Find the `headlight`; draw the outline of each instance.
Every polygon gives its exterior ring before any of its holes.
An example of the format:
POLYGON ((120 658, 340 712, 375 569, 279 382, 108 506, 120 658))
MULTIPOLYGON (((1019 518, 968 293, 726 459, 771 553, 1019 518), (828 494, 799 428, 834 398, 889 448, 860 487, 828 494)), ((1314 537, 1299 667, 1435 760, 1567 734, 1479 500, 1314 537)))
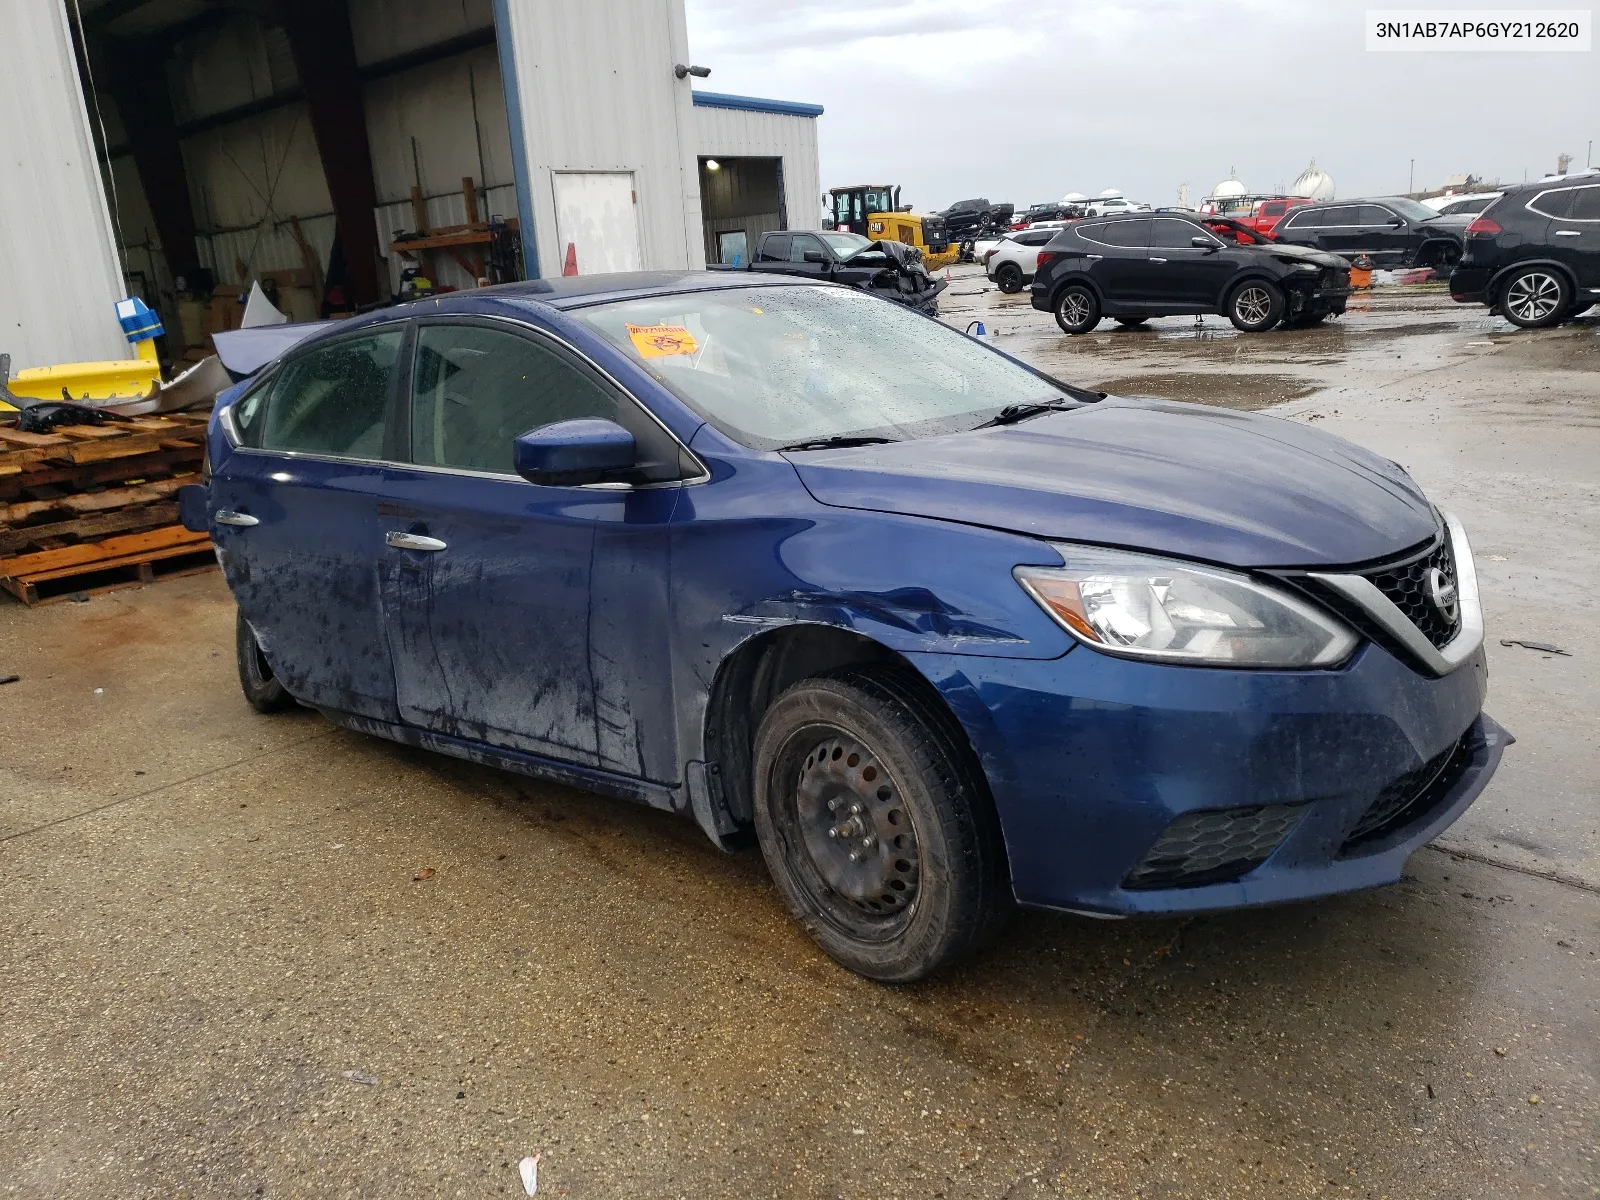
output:
POLYGON ((1119 656, 1203 665, 1262 668, 1332 667, 1343 661, 1359 643, 1356 635, 1333 618, 1289 593, 1263 585, 1243 575, 1162 559, 1074 545, 1056 545, 1066 564, 1059 568, 1019 567, 1013 573, 1024 588, 1069 634, 1098 650, 1119 656))
POLYGON ((1295 269, 1315 273, 1320 272, 1321 267, 1316 264, 1304 262, 1299 262, 1294 264, 1295 269))

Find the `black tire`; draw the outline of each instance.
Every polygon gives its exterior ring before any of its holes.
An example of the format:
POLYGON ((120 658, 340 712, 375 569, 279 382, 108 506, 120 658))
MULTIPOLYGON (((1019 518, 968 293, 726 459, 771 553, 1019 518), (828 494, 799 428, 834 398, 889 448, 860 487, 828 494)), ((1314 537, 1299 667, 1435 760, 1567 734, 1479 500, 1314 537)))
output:
POLYGON ((1599 301, 1580 302, 1566 313, 1565 318, 1570 320, 1582 315, 1592 309, 1599 301))
POLYGON ((1234 326, 1242 332, 1255 333, 1270 330, 1281 321, 1285 308, 1285 298, 1281 289, 1269 281, 1256 279, 1245 281, 1229 295, 1225 305, 1225 312, 1234 326))
POLYGON ((236 657, 241 688, 248 702, 259 712, 268 713, 292 708, 296 702, 274 675, 250 626, 240 612, 236 622, 236 657))
POLYGON ((769 873, 789 910, 834 960, 857 973, 886 984, 917 981, 990 943, 1012 908, 1003 841, 987 782, 955 720, 912 679, 894 669, 871 666, 803 680, 787 689, 764 715, 753 746, 755 825, 769 873))
POLYGON ((1324 311, 1301 315, 1285 322, 1285 328, 1309 328, 1319 325, 1330 315, 1324 311))
POLYGON ((995 276, 995 282, 1000 291, 1006 294, 1014 294, 1020 292, 1024 285, 1024 278, 1019 266, 1013 263, 1004 263, 997 270, 995 276))
POLYGON ((1114 318, 1117 324, 1125 328, 1132 329, 1145 325, 1149 318, 1145 317, 1119 317, 1114 318))
POLYGON ((1101 319, 1101 311, 1098 299, 1090 288, 1082 284, 1070 284, 1056 296, 1053 308, 1056 321, 1063 332, 1073 335, 1087 334, 1097 326, 1101 319))
POLYGON ((1496 307, 1503 317, 1520 328, 1533 329, 1552 326, 1562 319, 1573 300, 1572 288, 1565 276, 1557 270, 1542 266, 1529 266, 1513 272, 1500 287, 1496 307))

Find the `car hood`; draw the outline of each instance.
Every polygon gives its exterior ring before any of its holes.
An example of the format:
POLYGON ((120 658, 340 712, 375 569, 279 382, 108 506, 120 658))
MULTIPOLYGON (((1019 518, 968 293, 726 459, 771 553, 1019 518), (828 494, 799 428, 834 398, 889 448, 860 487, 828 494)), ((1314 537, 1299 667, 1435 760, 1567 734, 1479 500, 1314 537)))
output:
POLYGON ((1043 538, 1127 547, 1241 567, 1340 566, 1385 557, 1422 542, 1436 531, 1436 518, 1426 498, 1400 467, 1341 439, 1294 421, 1167 401, 1113 397, 1094 405, 1007 426, 889 444, 790 454, 804 485, 821 504, 975 524, 1043 538))
POLYGON ((1322 267, 1330 267, 1346 269, 1350 266, 1349 262, 1343 257, 1310 247, 1287 243, 1275 243, 1268 245, 1244 247, 1257 253, 1279 258, 1312 263, 1322 267))

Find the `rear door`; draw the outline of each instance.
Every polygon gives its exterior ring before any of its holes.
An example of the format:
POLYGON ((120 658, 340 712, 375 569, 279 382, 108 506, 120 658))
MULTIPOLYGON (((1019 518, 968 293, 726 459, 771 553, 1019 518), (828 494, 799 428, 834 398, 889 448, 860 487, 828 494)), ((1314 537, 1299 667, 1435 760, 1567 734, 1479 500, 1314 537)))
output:
POLYGON ((1090 255, 1089 274, 1104 299, 1114 304, 1138 305, 1141 285, 1146 272, 1147 244, 1151 222, 1147 219, 1108 221, 1081 232, 1083 236, 1096 244, 1090 255))
POLYGON ((1343 255, 1352 256, 1367 250, 1360 221, 1360 205, 1342 205, 1322 210, 1312 243, 1316 248, 1343 255))
POLYGON ((391 722, 397 719, 393 677, 378 595, 377 565, 383 544, 378 522, 385 458, 392 457, 396 368, 405 329, 398 323, 315 345, 291 357, 266 384, 245 396, 228 414, 239 446, 214 472, 209 483, 214 534, 228 583, 277 677, 297 700, 391 722))
POLYGON ((436 732, 572 762, 640 774, 644 694, 656 695, 640 664, 660 658, 637 647, 665 637, 665 530, 681 471, 678 443, 599 372, 553 339, 508 323, 456 320, 419 324, 409 367, 408 467, 391 470, 382 512, 389 545, 381 563, 383 606, 393 651, 398 708, 404 721, 436 732), (616 420, 634 433, 642 454, 636 482, 576 487, 539 486, 523 480, 512 470, 512 441, 531 428, 582 416, 616 420), (619 620, 618 593, 633 606, 619 620))

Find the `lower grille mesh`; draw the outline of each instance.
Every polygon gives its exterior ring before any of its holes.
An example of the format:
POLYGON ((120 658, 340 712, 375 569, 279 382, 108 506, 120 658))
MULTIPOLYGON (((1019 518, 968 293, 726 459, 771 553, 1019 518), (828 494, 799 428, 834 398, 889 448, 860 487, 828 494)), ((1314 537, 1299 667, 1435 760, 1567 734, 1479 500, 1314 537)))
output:
POLYGON ((1170 823, 1144 858, 1127 876, 1122 887, 1134 890, 1194 886, 1231 881, 1260 865, 1278 846, 1300 818, 1305 806, 1296 804, 1199 811, 1184 814, 1170 823))
POLYGON ((1422 818, 1454 787, 1471 759, 1469 736, 1464 736, 1458 742, 1417 768, 1399 777, 1382 789, 1345 840, 1340 853, 1345 853, 1382 838, 1422 818))

